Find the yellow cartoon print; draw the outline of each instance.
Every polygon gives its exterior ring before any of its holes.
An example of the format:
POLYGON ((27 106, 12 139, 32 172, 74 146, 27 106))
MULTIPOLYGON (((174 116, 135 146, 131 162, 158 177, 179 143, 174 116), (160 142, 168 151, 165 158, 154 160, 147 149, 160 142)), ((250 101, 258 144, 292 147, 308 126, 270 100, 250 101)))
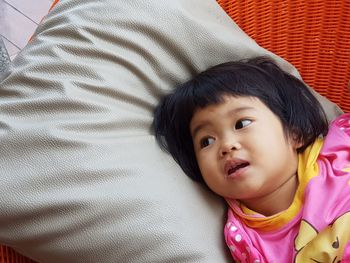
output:
POLYGON ((332 225, 330 225, 320 232, 312 226, 309 222, 302 220, 299 233, 295 240, 295 248, 297 252, 294 262, 297 263, 337 263, 341 261, 345 248, 350 240, 350 212, 347 212, 335 220, 332 225))

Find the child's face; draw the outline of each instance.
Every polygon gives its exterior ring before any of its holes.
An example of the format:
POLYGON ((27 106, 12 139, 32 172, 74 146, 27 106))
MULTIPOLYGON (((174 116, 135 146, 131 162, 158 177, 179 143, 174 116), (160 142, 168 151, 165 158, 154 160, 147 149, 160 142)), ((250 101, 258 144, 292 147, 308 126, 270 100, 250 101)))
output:
POLYGON ((199 167, 206 184, 215 192, 223 197, 241 200, 244 203, 254 201, 258 203, 261 199, 277 191, 291 178, 295 178, 297 167, 297 148, 301 145, 286 137, 280 120, 269 108, 258 99, 253 97, 241 97, 225 96, 224 103, 207 107, 196 111, 190 123, 190 129, 194 144, 194 149, 199 167))

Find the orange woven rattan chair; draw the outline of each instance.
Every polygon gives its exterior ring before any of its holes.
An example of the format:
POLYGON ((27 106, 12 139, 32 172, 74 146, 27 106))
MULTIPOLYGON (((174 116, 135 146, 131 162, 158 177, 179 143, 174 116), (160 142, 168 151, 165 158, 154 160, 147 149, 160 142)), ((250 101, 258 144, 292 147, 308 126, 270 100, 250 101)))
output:
MULTIPOLYGON (((346 112, 350 112, 350 98, 348 88, 350 77, 350 1, 345 0, 246 0, 216 0, 222 7, 242 29, 263 47, 277 54, 295 65, 306 82, 317 91, 339 105, 346 112)), ((20 255, 12 249, 5 246, 0 246, 0 263, 33 263, 34 261, 20 255)), ((60 0, 55 0, 54 5, 60 0)))
POLYGON ((11 248, 7 247, 3 245, 0 245, 0 263, 35 263, 35 261, 32 261, 32 260, 21 255, 11 248))
POLYGON ((350 112, 350 94, 349 90, 350 70, 350 1, 345 0, 229 0, 216 0, 233 20, 250 36, 261 46, 284 58, 295 66, 299 71, 305 82, 321 94, 340 106, 344 112, 350 112))

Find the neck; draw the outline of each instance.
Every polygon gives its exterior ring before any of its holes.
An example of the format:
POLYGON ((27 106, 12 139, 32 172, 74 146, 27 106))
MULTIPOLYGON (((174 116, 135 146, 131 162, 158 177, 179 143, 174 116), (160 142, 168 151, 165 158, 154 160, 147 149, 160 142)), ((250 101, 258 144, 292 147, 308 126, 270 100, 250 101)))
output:
POLYGON ((244 205, 250 209, 263 215, 268 216, 274 215, 283 211, 289 208, 293 201, 298 185, 298 179, 296 174, 293 175, 277 189, 273 192, 261 197, 252 199, 244 200, 240 200, 244 205))

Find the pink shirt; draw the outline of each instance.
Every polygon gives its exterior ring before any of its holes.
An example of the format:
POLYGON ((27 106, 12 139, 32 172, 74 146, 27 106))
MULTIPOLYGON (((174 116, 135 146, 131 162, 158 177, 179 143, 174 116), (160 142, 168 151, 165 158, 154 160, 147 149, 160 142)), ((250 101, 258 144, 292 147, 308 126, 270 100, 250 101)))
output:
POLYGON ((343 114, 331 123, 328 134, 324 140, 319 139, 305 150, 299 157, 298 171, 299 185, 292 204, 287 210, 275 215, 266 217, 251 210, 241 205, 235 200, 227 200, 230 207, 227 221, 224 231, 226 242, 234 259, 238 262, 279 262, 283 263, 294 262, 346 262, 350 263, 350 114, 343 114))

